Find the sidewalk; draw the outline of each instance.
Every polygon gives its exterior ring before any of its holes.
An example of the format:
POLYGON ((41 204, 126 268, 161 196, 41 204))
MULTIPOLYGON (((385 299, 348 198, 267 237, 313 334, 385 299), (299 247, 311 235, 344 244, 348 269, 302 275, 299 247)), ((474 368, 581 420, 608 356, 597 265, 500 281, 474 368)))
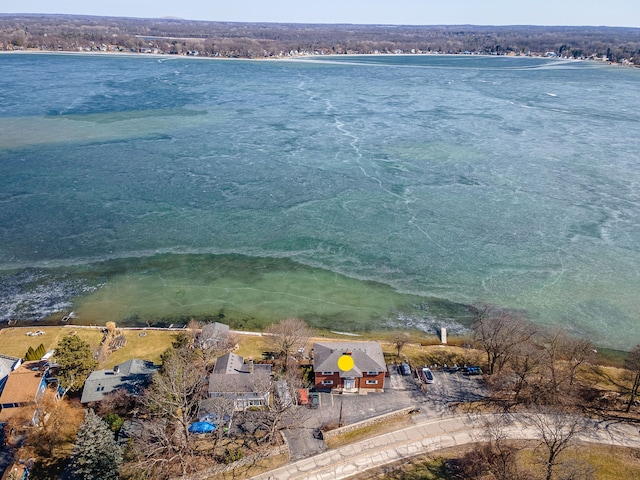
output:
MULTIPOLYGON (((483 441, 486 422, 494 417, 493 415, 463 415, 433 420, 426 420, 404 429, 351 444, 291 463, 277 469, 252 477, 253 480, 310 480, 343 479, 363 472, 371 468, 377 467, 419 454, 435 451, 454 446, 483 441)), ((637 428, 630 425, 614 424, 593 421, 588 432, 578 437, 581 441, 639 448, 640 443, 640 435, 637 428)), ((526 426, 515 417, 516 421, 505 430, 511 438, 526 439, 535 439, 538 433, 532 428, 526 426)))

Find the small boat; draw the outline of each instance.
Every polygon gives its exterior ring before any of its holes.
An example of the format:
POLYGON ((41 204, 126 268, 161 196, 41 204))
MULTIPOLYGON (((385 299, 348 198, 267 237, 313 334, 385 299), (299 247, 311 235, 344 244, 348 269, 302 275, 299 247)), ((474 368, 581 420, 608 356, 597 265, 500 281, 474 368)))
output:
POLYGON ((69 315, 64 316, 61 320, 61 322, 67 322, 67 321, 76 317, 75 312, 72 311, 69 315))

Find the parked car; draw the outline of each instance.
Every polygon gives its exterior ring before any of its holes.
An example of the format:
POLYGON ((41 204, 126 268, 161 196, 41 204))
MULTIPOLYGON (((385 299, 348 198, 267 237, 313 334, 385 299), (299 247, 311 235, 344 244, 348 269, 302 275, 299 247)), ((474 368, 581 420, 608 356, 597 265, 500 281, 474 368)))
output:
POLYGON ((399 372, 403 375, 411 375, 411 368, 409 364, 407 363, 402 363, 399 367, 399 372))
POLYGON ((466 367, 462 369, 463 374, 468 375, 482 375, 482 369, 479 367, 476 366, 472 367, 466 367))
POLYGON ((433 384, 435 381, 432 371, 429 368, 425 367, 426 368, 422 368, 421 373, 422 380, 427 384, 433 384))

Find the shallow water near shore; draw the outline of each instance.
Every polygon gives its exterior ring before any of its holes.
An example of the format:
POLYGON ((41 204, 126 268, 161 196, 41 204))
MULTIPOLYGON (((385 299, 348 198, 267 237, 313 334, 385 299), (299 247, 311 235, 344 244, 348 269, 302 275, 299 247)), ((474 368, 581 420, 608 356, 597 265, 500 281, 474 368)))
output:
POLYGON ((41 269, 0 277, 0 287, 5 301, 14 298, 13 306, 4 305, 4 320, 15 318, 32 321, 48 317, 56 324, 63 316, 55 312, 74 312, 69 324, 104 324, 110 320, 122 326, 166 326, 172 324, 186 324, 191 318, 203 321, 222 321, 235 328, 246 330, 260 330, 270 323, 289 317, 303 318, 314 325, 327 329, 356 332, 394 328, 412 328, 435 334, 441 326, 448 326, 452 333, 464 333, 473 316, 465 305, 399 293, 387 285, 353 279, 325 270, 305 266, 286 259, 259 258, 236 255, 182 255, 167 254, 150 257, 120 259, 86 265, 52 269, 48 271, 41 269), (29 287, 19 293, 17 285, 29 287))
POLYGON ((267 62, 204 61, 176 58, 3 55, 0 62, 0 258, 3 318, 54 319, 73 309, 88 322, 178 322, 193 316, 223 318, 248 329, 282 317, 299 316, 318 326, 343 330, 377 329, 391 323, 435 329, 435 320, 469 322, 463 305, 484 301, 520 311, 539 324, 561 325, 604 346, 627 349, 640 341, 640 224, 637 220, 640 202, 640 71, 597 64, 546 59, 430 56, 339 57, 267 62))

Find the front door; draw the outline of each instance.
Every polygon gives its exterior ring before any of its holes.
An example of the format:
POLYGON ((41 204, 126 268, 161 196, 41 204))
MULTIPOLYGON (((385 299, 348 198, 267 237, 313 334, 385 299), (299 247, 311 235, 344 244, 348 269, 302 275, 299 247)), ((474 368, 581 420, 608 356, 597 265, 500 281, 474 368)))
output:
POLYGON ((344 381, 344 389, 347 390, 355 389, 355 378, 345 378, 344 381))

